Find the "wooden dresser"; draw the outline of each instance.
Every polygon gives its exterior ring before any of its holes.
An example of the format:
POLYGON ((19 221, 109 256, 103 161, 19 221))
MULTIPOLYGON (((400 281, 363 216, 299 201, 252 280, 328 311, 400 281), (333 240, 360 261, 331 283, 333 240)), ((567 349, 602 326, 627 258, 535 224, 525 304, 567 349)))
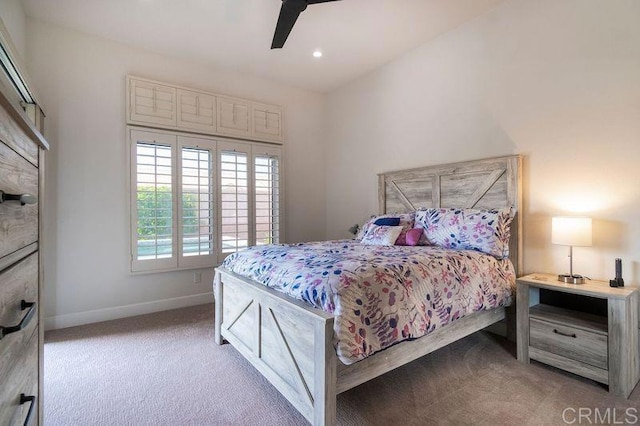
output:
POLYGON ((15 106, 0 92, 0 201, 0 292, 0 425, 31 425, 40 424, 43 331, 41 321, 42 280, 40 249, 40 224, 43 175, 43 153, 48 147, 39 130, 33 125, 24 112, 15 106))

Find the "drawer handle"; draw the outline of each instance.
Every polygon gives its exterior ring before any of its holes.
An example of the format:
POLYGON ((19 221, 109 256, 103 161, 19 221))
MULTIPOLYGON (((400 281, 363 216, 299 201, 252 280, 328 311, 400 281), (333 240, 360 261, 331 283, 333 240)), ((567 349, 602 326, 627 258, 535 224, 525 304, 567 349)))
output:
POLYGON ((31 418, 33 414, 35 405, 36 405, 36 396, 28 396, 23 393, 20 396, 20 405, 22 405, 28 402, 30 402, 30 406, 27 415, 25 419, 24 426, 28 426, 30 424, 31 418))
POLYGON ((556 329, 555 329, 552 331, 556 334, 567 337, 576 338, 577 338, 577 335, 575 333, 571 334, 561 332, 556 329))
POLYGON ((21 310, 29 309, 28 311, 22 319, 18 325, 6 327, 0 325, 0 340, 5 336, 12 333, 19 331, 25 328, 33 317, 36 311, 36 302, 27 302, 23 299, 21 302, 21 310))
POLYGON ((29 194, 8 194, 0 190, 0 204, 9 201, 19 201, 21 205, 31 204, 35 204, 37 201, 37 197, 33 195, 29 194))

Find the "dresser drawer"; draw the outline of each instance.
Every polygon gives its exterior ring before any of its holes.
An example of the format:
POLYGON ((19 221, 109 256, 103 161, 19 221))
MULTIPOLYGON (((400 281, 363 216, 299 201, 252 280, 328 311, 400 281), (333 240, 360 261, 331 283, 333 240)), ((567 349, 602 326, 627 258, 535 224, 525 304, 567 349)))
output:
MULTIPOLYGON (((38 204, 21 205, 18 201, 7 201, 0 204, 0 258, 38 240, 38 204)), ((28 194, 38 196, 38 169, 5 144, 0 141, 0 190, 7 194, 28 194)))
POLYGON ((20 359, 29 339, 37 327, 38 319, 37 304, 31 308, 21 309, 21 301, 32 302, 38 302, 38 252, 36 252, 6 270, 0 274, 0 326, 4 327, 3 334, 7 333, 7 328, 20 324, 33 308, 30 317, 26 318, 24 326, 21 330, 3 336, 0 340, 0 378, 4 378, 20 359))
POLYGON ((530 318, 530 346, 538 349, 565 357, 606 370, 608 369, 608 338, 606 334, 597 332, 588 331, 568 325, 564 325, 533 318, 530 318))
POLYGON ((38 333, 36 328, 30 337, 24 351, 20 355, 18 362, 9 373, 7 376, 2 376, 2 385, 0 388, 0 425, 6 425, 11 426, 24 424, 30 408, 33 403, 33 410, 29 424, 36 425, 38 416, 38 401, 20 403, 21 394, 28 396, 38 396, 38 333))

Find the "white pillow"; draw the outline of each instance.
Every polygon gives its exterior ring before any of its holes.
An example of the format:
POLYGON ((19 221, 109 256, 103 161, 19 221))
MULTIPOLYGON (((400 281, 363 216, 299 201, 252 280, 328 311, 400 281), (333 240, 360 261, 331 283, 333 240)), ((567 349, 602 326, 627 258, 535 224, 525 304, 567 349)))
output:
POLYGON ((393 246, 396 240, 402 231, 404 226, 382 226, 371 224, 366 233, 362 239, 361 243, 367 245, 378 245, 393 246))
MULTIPOLYGON (((411 212, 409 213, 400 213, 377 215, 373 215, 363 224, 359 228, 359 230, 355 238, 358 239, 362 239, 367 232, 370 226, 380 219, 387 218, 398 218, 400 221, 399 225, 402 225, 404 229, 402 230, 407 231, 414 227, 415 212, 411 212)), ((382 226, 391 226, 389 225, 381 225, 382 226)))

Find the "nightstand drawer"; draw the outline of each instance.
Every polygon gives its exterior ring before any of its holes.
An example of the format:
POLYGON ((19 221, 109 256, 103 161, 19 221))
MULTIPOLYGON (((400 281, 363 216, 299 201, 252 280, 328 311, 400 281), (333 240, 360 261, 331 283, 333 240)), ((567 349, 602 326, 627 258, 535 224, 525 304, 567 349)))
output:
POLYGON ((530 318, 530 339, 529 346, 552 353, 603 369, 608 370, 608 338, 606 334, 587 331, 567 325, 563 325, 551 322, 530 318))

